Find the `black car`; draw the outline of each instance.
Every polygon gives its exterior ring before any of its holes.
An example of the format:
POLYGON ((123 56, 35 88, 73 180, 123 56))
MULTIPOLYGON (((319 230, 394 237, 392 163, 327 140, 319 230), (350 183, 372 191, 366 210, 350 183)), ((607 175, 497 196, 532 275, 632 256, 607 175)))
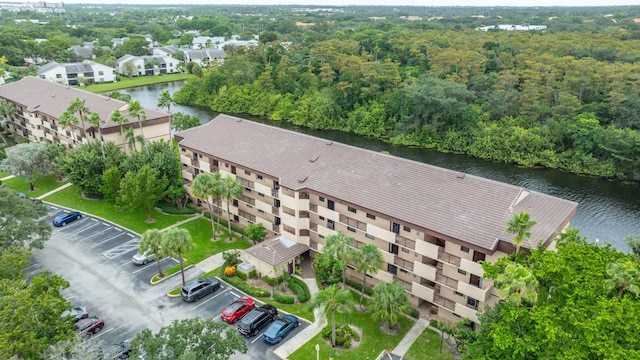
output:
POLYGON ((220 284, 219 280, 214 277, 208 277, 206 278, 198 279, 189 283, 185 284, 182 288, 181 294, 184 301, 191 302, 195 301, 211 293, 212 293, 220 288, 220 284))
POLYGON ((247 337, 256 335, 258 331, 269 323, 277 318, 278 312, 274 306, 267 304, 262 305, 262 306, 255 308, 241 319, 237 326, 238 332, 247 337))
POLYGON ((106 360, 121 359, 128 359, 131 352, 132 352, 132 348, 128 342, 120 342, 122 343, 105 346, 102 351, 102 358, 106 360))

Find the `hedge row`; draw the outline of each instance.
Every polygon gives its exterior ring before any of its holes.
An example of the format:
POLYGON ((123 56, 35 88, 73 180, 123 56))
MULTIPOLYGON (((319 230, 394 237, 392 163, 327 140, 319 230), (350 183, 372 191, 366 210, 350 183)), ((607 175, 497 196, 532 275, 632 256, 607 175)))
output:
POLYGON ((292 296, 284 295, 278 293, 274 293, 274 297, 273 295, 274 300, 280 303, 287 304, 294 304, 295 300, 296 299, 292 296))
MULTIPOLYGON (((350 279, 346 279, 346 284, 351 287, 355 289, 357 289, 358 292, 362 291, 362 283, 350 279)), ((365 291, 364 289, 365 294, 369 296, 373 296, 373 288, 369 287, 365 287, 365 291)))
POLYGON ((306 284, 301 280, 295 277, 290 277, 288 284, 290 289, 296 293, 299 303, 303 303, 307 302, 310 298, 310 292, 306 284))
POLYGON ((222 276, 223 280, 227 282, 235 287, 251 296, 256 297, 267 297, 271 294, 268 291, 252 286, 248 284, 243 280, 237 276, 228 277, 223 274, 222 276))

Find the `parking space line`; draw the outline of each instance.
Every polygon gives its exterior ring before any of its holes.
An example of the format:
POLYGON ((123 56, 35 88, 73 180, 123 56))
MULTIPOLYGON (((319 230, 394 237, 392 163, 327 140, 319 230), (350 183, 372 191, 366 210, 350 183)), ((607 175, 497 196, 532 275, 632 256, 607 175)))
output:
POLYGON ((101 223, 94 221, 96 220, 90 219, 92 220, 96 223, 92 224, 89 224, 91 225, 82 228, 77 231, 76 232, 76 233, 84 231, 90 229, 95 226, 100 224, 101 223))
MULTIPOLYGON (((114 259, 139 248, 139 241, 136 239, 134 239, 118 245, 102 253, 102 255, 109 259, 114 259)), ((112 238, 112 239, 116 237, 123 235, 119 234, 112 238)), ((101 242, 104 243, 105 241, 101 242)), ((99 245, 101 244, 96 244, 99 245)))
MULTIPOLYGON (((155 263, 155 261, 151 261, 146 264, 147 265, 142 265, 141 268, 132 272, 133 274, 137 274, 137 273, 145 270, 152 265, 156 265, 157 266, 155 263)), ((132 262, 131 260, 130 262, 132 262)))
POLYGON ((133 238, 137 237, 136 236, 130 233, 128 233, 126 234, 133 238))
POLYGON ((101 330, 98 334, 94 334, 91 338, 97 338, 103 335, 111 332, 115 330, 117 328, 112 327, 106 330, 101 330))
POLYGON ((116 227, 115 230, 119 231, 119 232, 123 231, 121 229, 116 227))
POLYGON ((241 296, 237 294, 232 291, 230 291, 231 294, 238 298, 241 298, 241 296))
POLYGON ((212 319, 215 321, 217 321, 220 317, 221 319, 221 314, 218 315, 212 319))
POLYGON ((64 298, 68 301, 74 298, 75 298, 75 296, 71 296, 67 298, 64 298))
POLYGON ((110 241, 122 235, 123 234, 118 234, 114 236, 112 236, 112 237, 102 241, 102 242, 97 243, 92 246, 91 248, 94 248, 108 241, 110 241))
MULTIPOLYGON (((195 306, 190 309, 192 311, 201 306, 214 299, 228 291, 229 291, 229 288, 227 288, 223 291, 222 291, 214 296, 202 302, 195 306)), ((221 287, 222 289, 222 286, 221 287)))
POLYGON ((111 229, 112 227, 113 226, 108 226, 105 230, 101 231, 90 236, 83 238, 85 239, 80 240, 80 242, 90 239, 96 236, 100 235, 105 232, 111 229))
POLYGON ((262 333, 258 335, 257 335, 255 339, 251 341, 251 344, 255 343, 257 340, 262 339, 262 337, 264 333, 264 332, 262 333))
POLYGON ((25 274, 26 275, 30 277, 32 275, 34 275, 38 273, 42 270, 43 267, 41 266, 37 266, 35 269, 30 271, 25 274))

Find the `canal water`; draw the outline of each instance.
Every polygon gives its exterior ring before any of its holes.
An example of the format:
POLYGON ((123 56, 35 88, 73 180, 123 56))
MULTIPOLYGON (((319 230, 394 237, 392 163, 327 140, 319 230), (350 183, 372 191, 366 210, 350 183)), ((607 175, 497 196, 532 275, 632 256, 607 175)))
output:
MULTIPOLYGON (((247 116, 240 116, 248 119, 347 144, 376 151, 385 151, 393 155, 503 182, 525 187, 532 190, 577 202, 579 206, 571 225, 579 229, 582 236, 586 236, 589 242, 609 243, 623 251, 630 251, 624 240, 630 235, 640 235, 640 187, 545 169, 533 169, 521 168, 511 164, 489 162, 464 155, 440 153, 426 149, 392 145, 378 140, 341 132, 306 129, 282 122, 247 116)), ((172 95, 182 86, 183 81, 164 84, 144 86, 119 91, 128 94, 140 101, 142 105, 148 108, 157 109, 157 101, 160 91, 168 89, 172 95)), ((172 113, 181 112, 198 116, 204 124, 209 121, 218 114, 207 109, 178 105, 174 105, 171 109, 172 113)))

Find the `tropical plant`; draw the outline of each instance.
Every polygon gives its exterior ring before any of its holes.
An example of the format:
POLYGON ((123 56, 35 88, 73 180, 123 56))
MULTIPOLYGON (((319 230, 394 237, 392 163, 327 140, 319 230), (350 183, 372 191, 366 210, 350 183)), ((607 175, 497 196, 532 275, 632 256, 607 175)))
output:
POLYGON ((90 111, 85 104, 85 100, 78 97, 76 97, 70 100, 70 104, 67 110, 68 111, 73 114, 77 113, 79 117, 79 120, 82 126, 82 131, 84 135, 83 138, 86 139, 86 129, 84 119, 84 115, 90 111))
POLYGON ((231 240, 231 218, 230 205, 232 201, 238 198, 243 194, 244 188, 243 184, 240 180, 230 176, 228 176, 223 179, 222 184, 222 197, 224 197, 227 203, 227 209, 228 223, 227 221, 229 236, 231 240))
MULTIPOLYGON (((191 192, 194 196, 203 200, 206 202, 213 217, 213 204, 212 206, 213 198, 210 202, 209 197, 214 197, 217 187, 216 181, 213 174, 205 173, 200 173, 195 177, 191 186, 191 192)), ((216 232, 214 224, 213 219, 211 219, 211 224, 214 241, 216 238, 216 232)), ((219 172, 214 174, 218 174, 219 178, 219 172)))
POLYGON ((68 110, 66 111, 65 111, 59 116, 58 123, 62 129, 67 129, 68 127, 71 131, 72 137, 74 144, 77 140, 76 134, 74 129, 73 129, 72 125, 77 124, 78 124, 78 120, 77 119, 73 114, 73 113, 68 110))
POLYGON ((180 265, 182 280, 182 285, 184 286, 186 282, 185 280, 183 263, 185 254, 195 250, 195 245, 188 230, 181 228, 174 227, 163 232, 162 235, 162 248, 165 253, 178 259, 180 265))
POLYGON ((354 251, 353 259, 355 264, 356 269, 358 272, 363 274, 363 280, 359 305, 362 306, 366 284, 367 274, 369 273, 375 275, 385 263, 383 256, 379 248, 373 244, 364 244, 354 251))
POLYGON ((258 244, 257 243, 262 241, 267 234, 268 234, 264 227, 262 223, 257 223, 259 224, 250 224, 248 225, 246 231, 245 229, 245 234, 248 238, 252 240, 254 244, 258 244))
POLYGON ((161 266, 162 249, 163 237, 161 231, 154 229, 149 229, 144 232, 141 236, 139 243, 139 253, 143 254, 148 253, 153 253, 155 257, 158 268, 158 277, 162 278, 164 275, 161 266))
POLYGON ((146 149, 146 137, 144 134, 143 124, 141 123, 147 119, 145 111, 138 100, 131 100, 128 104, 128 112, 129 116, 137 118, 138 124, 141 132, 142 138, 142 147, 146 149))
POLYGON ((397 325, 398 319, 401 315, 410 309, 410 306, 405 288, 399 283, 392 283, 380 282, 374 288, 374 293, 369 302, 371 313, 373 318, 386 323, 389 328, 391 328, 397 325))
POLYGON ((636 296, 640 296, 640 269, 638 263, 630 260, 626 260, 628 261, 612 263, 607 266, 605 284, 608 290, 613 291, 617 291, 617 296, 620 297, 626 292, 627 292, 636 296))
POLYGON ((501 274, 497 276, 495 284, 501 299, 504 299, 517 306, 525 304, 532 305, 536 304, 538 299, 538 290, 539 282, 531 270, 524 266, 512 262, 507 264, 504 268, 501 274))
POLYGON ((514 244, 516 247, 516 254, 518 254, 520 247, 524 241, 528 240, 531 236, 530 230, 536 223, 536 221, 530 220, 530 215, 525 212, 521 212, 518 214, 513 214, 513 217, 507 221, 507 227, 506 232, 516 235, 513 239, 514 244))
POLYGON ((330 235, 325 238, 325 245, 322 252, 325 254, 325 259, 334 259, 339 270, 342 274, 342 289, 345 285, 347 263, 354 257, 354 248, 349 245, 354 241, 354 238, 350 236, 346 236, 339 230, 335 233, 330 235))
POLYGON ((335 311, 339 309, 344 312, 351 312, 355 307, 355 302, 350 291, 344 288, 338 288, 337 284, 333 284, 328 287, 317 292, 311 300, 310 303, 310 308, 320 308, 324 313, 329 312, 331 315, 331 325, 332 333, 331 342, 334 347, 336 343, 336 332, 335 311))
POLYGON ((19 144, 13 147, 11 151, 7 153, 7 157, 0 162, 0 171, 6 171, 15 176, 20 176, 24 178, 25 182, 29 184, 30 191, 34 191, 34 184, 39 177, 51 173, 51 161, 49 157, 49 153, 46 145, 42 143, 33 142, 29 143, 19 144))
POLYGON ((98 113, 94 112, 92 112, 88 114, 87 118, 87 122, 89 122, 92 126, 93 127, 97 129, 99 133, 99 141, 101 146, 101 150, 103 159, 107 159, 105 157, 104 145, 104 141, 101 128, 103 123, 98 113))
POLYGON ((119 125, 120 129, 120 133, 122 137, 122 141, 123 151, 125 146, 125 142, 123 126, 126 123, 128 123, 128 118, 124 116, 120 110, 116 109, 111 113, 110 118, 113 122, 119 125))

